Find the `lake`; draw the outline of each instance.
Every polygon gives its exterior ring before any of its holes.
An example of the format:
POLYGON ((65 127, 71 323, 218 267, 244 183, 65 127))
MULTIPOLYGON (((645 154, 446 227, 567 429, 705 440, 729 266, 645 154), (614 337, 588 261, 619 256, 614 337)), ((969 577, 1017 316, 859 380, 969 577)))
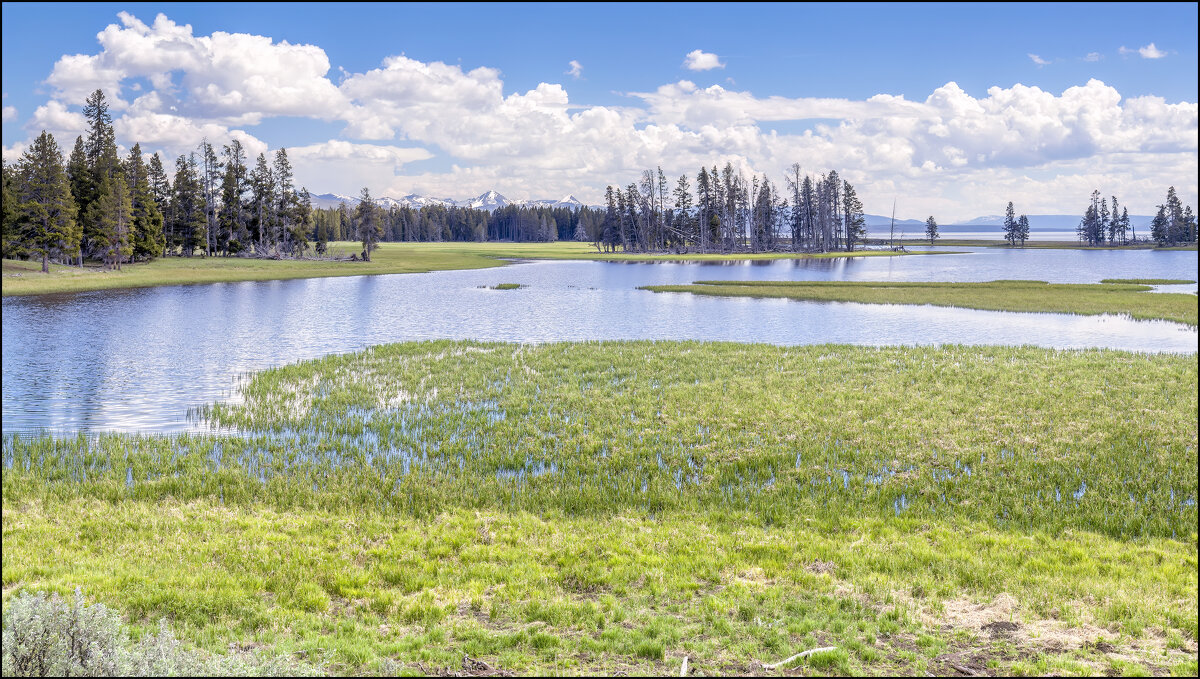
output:
MULTIPOLYGON (((641 285, 687 283, 702 279, 807 280, 985 281, 999 279, 1036 279, 1054 282, 1097 282, 1103 278, 1196 278, 1197 252, 973 249, 965 254, 869 258, 707 263, 620 263, 573 261, 535 261, 482 270, 177 286, 10 298, 3 299, 3 431, 180 431, 188 428, 187 409, 229 396, 241 375, 286 363, 398 341, 446 338, 531 342, 629 339, 716 340, 787 345, 831 342, 870 345, 957 343, 1031 345, 1061 348, 1103 347, 1139 351, 1196 352, 1198 335, 1193 328, 1160 321, 1134 321, 1125 317, 997 312, 933 307, 707 297, 636 290, 641 285), (526 286, 505 292, 485 288, 505 281, 526 286)), ((1173 291, 1195 291, 1194 285, 1168 287, 1173 291)))

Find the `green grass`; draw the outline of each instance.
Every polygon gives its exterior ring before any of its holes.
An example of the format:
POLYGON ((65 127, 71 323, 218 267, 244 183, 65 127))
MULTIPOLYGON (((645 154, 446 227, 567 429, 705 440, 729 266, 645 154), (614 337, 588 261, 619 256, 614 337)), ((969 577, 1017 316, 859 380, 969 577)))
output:
MULTIPOLYGON (((450 269, 470 269, 500 266, 504 263, 480 252, 422 247, 418 245, 385 243, 374 252, 370 262, 359 262, 324 260, 270 260, 246 258, 166 257, 147 263, 125 265, 122 271, 105 271, 97 266, 77 267, 52 265, 50 274, 41 273, 40 263, 3 259, 3 296, 28 295, 122 288, 241 281, 420 272, 450 269)), ((330 252, 346 255, 362 251, 357 243, 332 243, 330 252)))
POLYGON ((1050 284, 1042 281, 1002 280, 987 282, 929 282, 761 281, 699 281, 690 285, 658 285, 639 288, 656 292, 686 292, 691 294, 886 304, 933 305, 988 310, 1067 313, 1088 315, 1101 314, 1126 314, 1136 319, 1160 319, 1197 326, 1197 303, 1195 295, 1171 293, 1147 293, 1151 288, 1147 285, 1119 284, 1114 280, 1098 284, 1050 284))
POLYGON ((491 289, 498 290, 511 290, 518 289, 524 286, 517 283, 501 283, 491 287, 491 289))
MULTIPOLYGON (((935 244, 939 246, 964 247, 996 247, 1020 249, 1074 249, 1097 250, 1147 250, 1170 251, 1194 251, 1198 248, 1195 244, 1176 246, 1160 247, 1155 243, 1143 243, 1123 245, 1108 245, 1090 246, 1076 240, 1060 241, 1026 241, 1023 246, 1013 246, 1001 238, 993 239, 948 239, 938 238, 935 244)), ((896 241, 907 246, 929 246, 928 238, 904 238, 896 241)), ((888 243, 887 239, 874 239, 870 242, 888 243)))
MULTIPOLYGON (((79 267, 52 265, 50 274, 42 274, 40 262, 3 259, 3 296, 57 293, 121 288, 260 280, 424 272, 439 270, 484 268, 504 265, 503 259, 573 259, 615 261, 710 261, 877 256, 892 256, 898 254, 948 254, 944 251, 902 253, 866 251, 805 254, 775 253, 726 255, 707 254, 662 255, 600 253, 589 243, 560 242, 556 243, 382 243, 369 262, 305 260, 266 260, 246 258, 166 257, 146 263, 125 265, 122 271, 105 271, 97 265, 79 267)), ((330 252, 345 255, 362 251, 359 243, 330 243, 330 252)))
POLYGON ((4 601, 20 590, 83 591, 147 628, 164 615, 183 640, 215 652, 247 641, 280 652, 329 659, 335 672, 461 671, 464 654, 521 673, 676 673, 684 655, 698 672, 747 674, 805 649, 835 645, 839 650, 807 659, 806 673, 942 673, 968 655, 1003 672, 1107 668, 1103 654, 1058 661, 1044 639, 1079 644, 1103 636, 1138 671, 1165 673, 1195 664, 1197 627, 1197 364, 1194 357, 1024 348, 783 347, 691 342, 566 343, 529 346, 465 341, 394 344, 269 370, 248 380, 240 402, 199 410, 205 423, 243 430, 173 436, 5 437, 3 483, 4 601), (1020 624, 1014 638, 994 639, 979 626, 996 619, 1020 624))
POLYGON ((1196 280, 1178 279, 1164 279, 1147 278, 1143 279, 1103 279, 1100 283, 1109 284, 1127 284, 1150 285, 1196 284, 1196 280))

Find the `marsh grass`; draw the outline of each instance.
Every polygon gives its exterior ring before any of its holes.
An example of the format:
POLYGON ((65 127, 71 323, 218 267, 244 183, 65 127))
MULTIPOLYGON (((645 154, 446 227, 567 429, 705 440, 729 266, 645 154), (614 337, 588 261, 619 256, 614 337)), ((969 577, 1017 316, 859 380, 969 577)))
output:
MULTIPOLYGON (((977 627, 944 626, 950 604, 1014 599, 1007 621, 1101 630, 1140 671, 1168 672, 1196 659, 1196 357, 1024 348, 936 348, 792 347, 684 342, 614 342, 528 346, 470 342, 426 342, 391 345, 273 369, 250 378, 238 404, 215 404, 194 414, 212 433, 171 436, 4 437, 4 599, 21 590, 69 591, 79 585, 141 627, 165 615, 187 642, 215 651, 251 639, 280 653, 329 654, 334 672, 459 669, 465 655, 520 672, 676 672, 683 655, 705 673, 750 673, 800 650, 829 645, 840 651, 809 660, 808 671, 827 673, 939 672, 954 653, 980 653, 1002 669, 1039 671, 1019 659, 1046 652, 1037 639, 994 640, 977 627), (1179 639, 1162 657, 1153 639, 1179 639)), ((1069 661, 1100 672, 1105 655, 1090 652, 1069 661)))
MULTIPOLYGON (((438 270, 486 268, 505 265, 504 259, 574 259, 612 261, 712 261, 879 256, 906 254, 946 254, 946 251, 897 253, 888 251, 866 251, 805 254, 781 253, 739 254, 735 255, 697 254, 669 255, 600 253, 588 243, 564 242, 549 243, 381 243, 369 262, 322 260, 269 260, 233 257, 165 257, 148 263, 128 264, 120 271, 104 271, 98 266, 79 267, 52 265, 50 274, 40 273, 40 262, 3 259, 3 296, 58 293, 121 288, 225 282, 425 272, 438 270)), ((348 256, 361 250, 361 245, 351 242, 330 243, 330 254, 348 256)))
POLYGON ((1144 279, 1103 279, 1100 283, 1109 284, 1126 284, 1149 285, 1195 284, 1196 280, 1180 279, 1163 279, 1148 278, 1144 279))
POLYGON ((1150 285, 1112 279, 1099 284, 1051 284, 1043 281, 1005 280, 984 282, 748 281, 698 281, 691 285, 658 285, 639 288, 656 292, 678 292, 717 296, 737 296, 883 304, 915 304, 1004 311, 1068 313, 1087 315, 1106 314, 1126 314, 1136 319, 1172 321, 1197 326, 1197 302, 1194 295, 1174 293, 1148 293, 1150 285))

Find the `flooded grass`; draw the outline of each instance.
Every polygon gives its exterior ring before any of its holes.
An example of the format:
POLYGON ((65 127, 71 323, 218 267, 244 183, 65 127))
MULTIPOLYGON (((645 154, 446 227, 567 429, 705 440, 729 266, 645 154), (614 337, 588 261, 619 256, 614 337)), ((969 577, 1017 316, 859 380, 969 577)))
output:
POLYGON ((514 672, 677 672, 684 655, 698 672, 746 674, 808 648, 838 647, 811 659, 807 671, 825 673, 952 673, 951 665, 1031 672, 1070 665, 1102 673, 1121 661, 1140 671, 1167 672, 1196 663, 1197 371, 1196 357, 1026 348, 928 348, 796 347, 684 342, 617 342, 522 345, 443 341, 390 345, 269 370, 247 381, 239 403, 208 406, 193 415, 213 432, 173 436, 5 437, 3 452, 4 598, 20 590, 70 591, 76 586, 142 625, 166 615, 186 640, 215 651, 250 639, 283 652, 326 653, 337 671, 468 671, 465 655, 514 672), (997 621, 1012 622, 1002 638, 988 631, 997 621))
POLYGON ((683 292, 702 295, 770 298, 886 304, 915 304, 1004 311, 1067 313, 1086 315, 1106 314, 1126 314, 1135 319, 1172 321, 1197 326, 1197 300, 1193 294, 1165 293, 1142 294, 1152 289, 1150 280, 1130 281, 1111 279, 1099 284, 1051 284, 1043 281, 1005 280, 986 282, 902 282, 786 281, 698 281, 691 285, 657 285, 640 288, 656 292, 683 292))

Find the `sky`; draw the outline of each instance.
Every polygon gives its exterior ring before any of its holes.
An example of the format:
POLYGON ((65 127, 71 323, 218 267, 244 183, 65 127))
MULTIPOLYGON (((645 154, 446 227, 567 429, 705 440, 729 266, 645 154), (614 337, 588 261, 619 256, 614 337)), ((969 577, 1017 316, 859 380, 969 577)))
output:
POLYGON ((316 192, 400 197, 412 193, 462 199, 494 189, 512 200, 574 196, 588 203, 601 203, 605 186, 635 183, 644 169, 662 167, 673 187, 679 175, 729 163, 781 185, 792 163, 813 174, 835 170, 855 186, 869 214, 889 214, 894 199, 898 217, 952 222, 1001 213, 1008 201, 1026 214, 1081 214, 1093 189, 1119 197, 1132 214, 1151 214, 1173 184, 1187 204, 1198 204, 1197 4, 1175 4, 643 4, 435 4, 3 3, 3 157, 10 164, 43 129, 53 133, 66 154, 83 131, 82 104, 91 90, 104 89, 123 153, 135 143, 171 163, 206 139, 219 149, 236 137, 253 156, 286 147, 298 183, 316 192))

